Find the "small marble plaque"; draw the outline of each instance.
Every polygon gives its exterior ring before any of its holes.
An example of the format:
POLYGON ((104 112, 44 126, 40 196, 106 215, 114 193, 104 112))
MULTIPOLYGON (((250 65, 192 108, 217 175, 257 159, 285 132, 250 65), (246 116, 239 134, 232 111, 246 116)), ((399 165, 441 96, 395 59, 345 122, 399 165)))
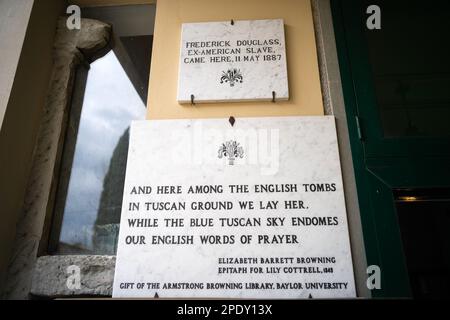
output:
POLYGON ((158 120, 133 122, 131 129, 113 292, 113 297, 158 297, 239 298, 321 298, 355 297, 355 288, 335 124, 333 116, 318 117, 238 118, 232 127, 227 119, 195 120, 158 120))
POLYGON ((180 58, 179 65, 178 99, 179 103, 190 103, 192 94, 195 103, 258 100, 272 100, 275 95, 275 100, 287 100, 289 96, 283 19, 274 19, 272 20, 249 20, 197 23, 186 23, 182 25, 180 58))

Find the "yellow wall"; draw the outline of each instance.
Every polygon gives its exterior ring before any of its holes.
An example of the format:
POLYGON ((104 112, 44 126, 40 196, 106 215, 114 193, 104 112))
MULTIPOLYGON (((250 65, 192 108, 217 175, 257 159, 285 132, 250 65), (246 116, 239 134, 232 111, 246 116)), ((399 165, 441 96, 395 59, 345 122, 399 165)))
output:
POLYGON ((254 116, 315 115, 323 115, 323 108, 310 0, 157 0, 157 6, 149 89, 148 108, 147 119, 195 118, 226 117, 231 115, 239 117, 254 116), (290 101, 273 103, 268 102, 224 103, 186 105, 180 105, 177 100, 178 67, 180 47, 181 24, 185 22, 195 22, 235 20, 270 19, 273 18, 284 18, 285 27, 290 97, 290 101))

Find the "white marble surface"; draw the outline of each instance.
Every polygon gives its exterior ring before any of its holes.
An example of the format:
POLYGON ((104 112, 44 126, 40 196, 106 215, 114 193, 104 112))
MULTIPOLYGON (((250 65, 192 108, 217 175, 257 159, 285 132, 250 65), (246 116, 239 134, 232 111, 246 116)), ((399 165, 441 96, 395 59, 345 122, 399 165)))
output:
POLYGON ((272 92, 274 91, 277 100, 287 100, 289 97, 287 68, 285 46, 284 26, 282 18, 271 20, 236 20, 232 26, 231 21, 196 23, 186 23, 182 25, 180 51, 178 93, 178 102, 183 103, 190 103, 193 94, 195 103, 256 100, 272 100, 272 92), (231 70, 237 70, 234 74, 231 70))
POLYGON ((113 293, 113 297, 152 297, 157 293, 159 297, 303 298, 355 297, 355 289, 343 189, 334 118, 329 116, 310 117, 238 118, 232 128, 227 119, 193 120, 158 120, 133 122, 131 132, 113 293), (175 235, 193 236, 194 244, 169 245, 152 244, 153 235, 175 235), (197 211, 190 208, 192 202, 231 201, 234 209, 214 211, 197 211), (255 184, 295 184, 297 192, 263 193, 252 192, 255 184), (186 210, 163 211, 145 210, 144 202, 186 202, 186 210), (222 227, 218 218, 261 218, 261 226, 222 227), (332 217, 338 224, 316 226, 294 226, 291 222, 295 217, 302 218, 332 217), (235 244, 210 245, 200 244, 200 235, 235 235, 235 244), (227 141, 237 141, 242 148, 231 166, 229 156, 219 158, 220 146, 227 141), (295 235, 299 243, 268 244, 258 243, 259 235, 295 235), (188 187, 197 185, 223 185, 223 194, 187 194, 188 187), (127 221, 133 218, 158 218, 159 227, 130 228, 127 221), (335 191, 323 192, 305 192, 303 184, 335 184, 335 191), (214 227, 189 227, 189 218, 212 218, 214 227), (182 194, 155 194, 157 186, 181 186, 182 194), (163 218, 180 218, 185 220, 185 227, 169 228, 164 226, 163 218), (257 263, 239 264, 223 264, 226 258, 257 258, 257 263), (185 283, 200 285, 197 289, 165 289, 164 284, 185 283), (125 245, 126 236, 145 236, 145 245, 125 245), (233 184, 248 185, 250 193, 232 194, 228 186, 233 184), (152 193, 144 195, 131 194, 133 186, 152 186, 152 193), (245 267, 247 273, 219 273, 219 267, 245 267), (303 201, 305 209, 286 209, 283 201, 303 201), (232 284, 236 289, 207 289, 207 283, 232 284), (239 210, 239 201, 254 201, 255 210, 239 210), (283 263, 263 264, 260 258, 290 258, 283 263), (285 218, 284 225, 267 226, 267 218, 285 218), (307 263, 307 258, 330 257, 330 263, 307 263), (291 268, 313 268, 306 271, 318 270, 322 273, 293 273, 291 268), (129 211, 129 202, 141 202, 139 211, 129 211), (241 235, 252 235, 251 244, 240 244, 241 235), (277 208, 267 209, 268 201, 279 201, 277 208), (268 273, 267 267, 278 268, 279 273, 268 273), (250 289, 261 284, 269 284, 266 289, 250 289), (125 288, 125 283, 134 283, 133 288, 125 288), (144 289, 137 289, 137 283, 144 283, 144 289), (324 268, 333 268, 333 272, 326 273, 324 268), (149 288, 147 283, 158 284, 149 288), (253 273, 261 267, 263 272, 253 273), (260 208, 261 200, 265 209, 260 208))

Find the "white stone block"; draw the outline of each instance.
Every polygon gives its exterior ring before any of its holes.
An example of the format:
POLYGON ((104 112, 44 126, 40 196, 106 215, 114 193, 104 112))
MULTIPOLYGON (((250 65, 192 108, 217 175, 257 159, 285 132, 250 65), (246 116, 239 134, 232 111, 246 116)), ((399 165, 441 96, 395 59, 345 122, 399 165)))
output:
POLYGON ((193 120, 158 120, 134 122, 131 131, 113 294, 116 297, 154 297, 156 293, 161 297, 266 298, 319 298, 356 297, 343 188, 334 116, 308 117, 238 118, 233 126, 225 119, 193 120), (145 226, 129 226, 132 219, 145 219, 145 226), (165 219, 178 219, 178 226, 166 225, 165 219), (132 238, 137 244, 126 244, 132 238), (141 283, 146 285, 142 288, 136 287, 141 283), (246 202, 246 208, 241 207, 246 202))
POLYGON ((182 25, 180 51, 178 93, 178 102, 183 103, 190 103, 193 94, 195 103, 264 100, 272 100, 274 91, 276 100, 287 100, 289 96, 284 29, 283 19, 273 20, 251 20, 232 21, 197 23, 186 23, 182 25))

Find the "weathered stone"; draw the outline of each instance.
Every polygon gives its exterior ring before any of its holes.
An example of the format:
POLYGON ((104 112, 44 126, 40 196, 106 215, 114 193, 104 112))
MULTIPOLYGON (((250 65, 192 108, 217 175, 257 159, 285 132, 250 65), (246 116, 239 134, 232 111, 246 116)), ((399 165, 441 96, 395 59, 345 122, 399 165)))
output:
POLYGON ((49 298, 83 296, 111 296, 116 256, 75 255, 72 256, 44 256, 37 259, 33 273, 31 289, 31 294, 36 296, 49 298), (72 280, 77 275, 71 274, 70 266, 78 267, 80 272, 80 284, 79 288, 74 288, 72 280))
POLYGON ((30 292, 32 273, 36 258, 39 245, 43 232, 46 215, 51 212, 55 180, 55 175, 58 171, 58 160, 62 148, 67 122, 68 106, 70 102, 74 80, 75 70, 78 65, 91 62, 106 52, 111 33, 111 26, 99 21, 88 19, 82 19, 80 30, 69 30, 66 26, 66 17, 61 17, 58 22, 53 55, 53 69, 36 147, 22 211, 18 220, 15 240, 11 259, 9 264, 7 280, 4 297, 10 299, 27 299, 30 292))

